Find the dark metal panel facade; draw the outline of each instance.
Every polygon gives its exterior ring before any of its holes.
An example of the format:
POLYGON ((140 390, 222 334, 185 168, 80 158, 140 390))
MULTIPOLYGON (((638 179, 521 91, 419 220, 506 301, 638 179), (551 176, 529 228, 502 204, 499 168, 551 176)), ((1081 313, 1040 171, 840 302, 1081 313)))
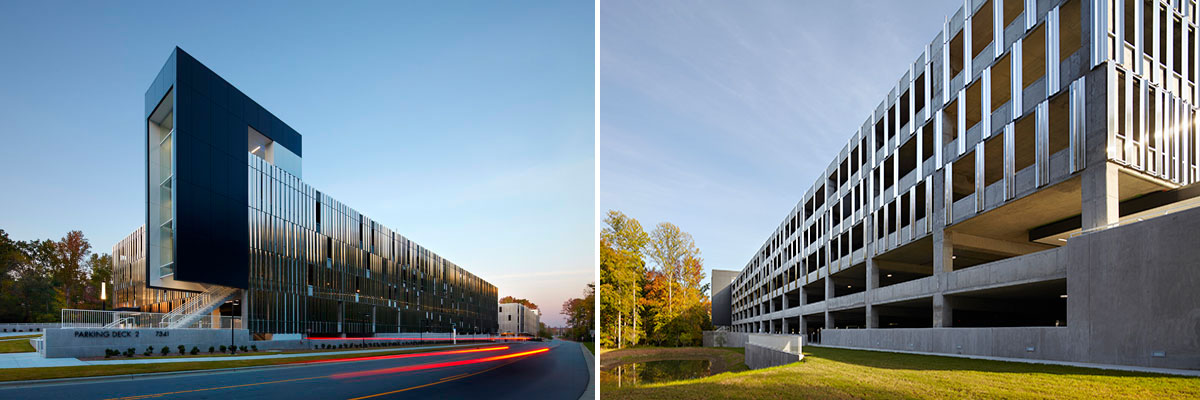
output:
MULTIPOLYGON (((300 157, 301 135, 186 53, 176 48, 146 93, 146 116, 148 120, 165 98, 173 102, 173 194, 174 280, 247 289, 245 307, 252 333, 364 334, 388 332, 430 332, 493 333, 497 331, 497 288, 452 263, 303 183, 298 177, 250 153, 246 149, 247 131, 250 127, 300 157)), ((161 229, 158 223, 151 224, 150 193, 163 184, 150 181, 151 155, 147 152, 147 224, 113 247, 117 306, 164 313, 182 304, 190 293, 148 287, 147 229, 161 229)), ((147 130, 147 148, 153 145, 147 130)))

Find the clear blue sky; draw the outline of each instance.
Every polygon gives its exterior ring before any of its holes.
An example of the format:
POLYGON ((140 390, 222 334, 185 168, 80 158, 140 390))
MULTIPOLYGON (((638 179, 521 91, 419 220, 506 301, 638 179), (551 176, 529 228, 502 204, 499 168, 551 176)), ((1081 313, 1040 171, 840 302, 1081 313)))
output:
POLYGON ((962 5, 962 0, 911 1, 758 1, 754 2, 605 0, 600 10, 600 208, 617 209, 639 220, 648 230, 660 221, 672 222, 693 235, 708 269, 741 270, 843 146, 942 27, 944 20, 962 5))
POLYGON ((594 275, 594 8, 591 2, 351 2, 214 2, 77 2, 0 2, 0 223, 0 227, 19 240, 61 238, 68 230, 82 230, 97 251, 109 252, 112 245, 144 222, 143 95, 174 46, 180 46, 302 134, 304 181, 490 281, 505 295, 530 298, 546 311, 546 323, 561 326, 560 305, 569 297, 578 297, 594 275))

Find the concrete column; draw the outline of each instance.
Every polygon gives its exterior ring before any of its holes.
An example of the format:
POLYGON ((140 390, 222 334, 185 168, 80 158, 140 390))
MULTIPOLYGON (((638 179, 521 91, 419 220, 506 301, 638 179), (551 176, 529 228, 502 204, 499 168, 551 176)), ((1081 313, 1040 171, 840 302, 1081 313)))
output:
POLYGON ((936 293, 933 297, 933 320, 933 328, 952 327, 952 302, 941 293, 936 293))
POLYGON ((782 319, 782 332, 780 332, 785 334, 790 332, 788 331, 789 326, 787 318, 786 317, 782 319))
MULTIPOLYGON (((1084 136, 1083 163, 1085 167, 1081 174, 1081 208, 1083 230, 1104 226, 1116 222, 1119 217, 1118 167, 1108 161, 1108 145, 1113 138, 1110 130, 1112 121, 1108 121, 1108 73, 1111 68, 1099 68, 1085 75, 1083 102, 1085 116, 1082 122, 1084 136)), ((1079 100, 1073 97, 1072 101, 1079 100)))
POLYGON ((941 228, 936 228, 933 233, 934 269, 934 276, 938 285, 937 290, 933 298, 933 327, 951 327, 952 315, 952 309, 942 294, 946 287, 948 276, 953 270, 953 241, 952 234, 941 228))
POLYGON ((1119 171, 1117 165, 1107 162, 1090 165, 1082 172, 1081 204, 1082 208, 1082 229, 1086 230, 1104 226, 1116 222, 1119 218, 1119 206, 1118 187, 1119 171))
POLYGON ((831 329, 833 326, 833 320, 829 310, 830 299, 834 296, 834 288, 832 279, 829 273, 830 269, 827 265, 825 268, 826 273, 825 282, 825 310, 824 314, 825 320, 825 329, 831 329))
POLYGON ((824 283, 825 299, 826 309, 828 309, 829 300, 834 297, 834 292, 835 294, 833 283, 829 271, 830 271, 829 267, 825 267, 826 274, 824 283))
POLYGON ((874 291, 879 287, 879 271, 873 257, 866 257, 866 289, 864 295, 866 307, 865 320, 867 328, 878 328, 878 316, 873 309, 874 291))

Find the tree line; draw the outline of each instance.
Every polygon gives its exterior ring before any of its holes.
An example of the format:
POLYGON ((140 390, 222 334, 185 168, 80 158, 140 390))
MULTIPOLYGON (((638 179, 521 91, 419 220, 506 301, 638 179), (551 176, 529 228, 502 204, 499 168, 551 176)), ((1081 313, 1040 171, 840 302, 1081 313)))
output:
POLYGON ((646 233, 639 221, 615 210, 610 210, 605 218, 600 240, 601 297, 600 302, 600 346, 615 348, 641 344, 664 346, 696 346, 701 344, 702 331, 712 329, 710 310, 709 285, 704 283, 703 261, 691 235, 672 223, 660 222, 650 233, 646 233))
POLYGON ((589 283, 583 293, 583 298, 572 298, 567 300, 563 303, 561 312, 567 318, 565 330, 563 335, 566 339, 578 341, 588 341, 593 340, 592 333, 594 329, 595 305, 595 287, 594 283, 589 283))
MULTIPOLYGON (((49 240, 13 241, 4 230, 0 228, 0 322, 25 323, 60 322, 62 309, 101 309, 103 304, 100 299, 101 283, 112 282, 111 256, 106 253, 92 253, 90 244, 81 231, 71 231, 57 241, 49 240)), ((112 296, 110 286, 108 296, 112 296)))
POLYGON ((516 298, 510 295, 509 296, 505 296, 499 299, 498 303, 503 304, 515 303, 523 305, 528 308, 535 310, 539 307, 534 303, 527 299, 520 298, 516 298))

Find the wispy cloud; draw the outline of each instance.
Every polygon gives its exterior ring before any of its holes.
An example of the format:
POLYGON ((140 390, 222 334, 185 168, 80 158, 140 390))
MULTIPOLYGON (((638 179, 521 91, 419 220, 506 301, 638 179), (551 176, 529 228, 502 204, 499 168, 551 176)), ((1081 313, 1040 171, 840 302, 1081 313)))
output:
POLYGON ((591 268, 585 269, 563 270, 542 271, 515 273, 495 276, 491 279, 517 279, 538 278, 547 277, 570 276, 594 276, 595 270, 591 268))
POLYGON ((924 3, 861 1, 821 2, 765 1, 746 3, 724 2, 607 0, 601 4, 600 92, 601 176, 601 208, 618 208, 650 225, 664 220, 676 223, 694 235, 710 267, 740 268, 831 162, 838 149, 842 148, 930 41, 934 39, 946 15, 962 4, 958 0, 924 3))

